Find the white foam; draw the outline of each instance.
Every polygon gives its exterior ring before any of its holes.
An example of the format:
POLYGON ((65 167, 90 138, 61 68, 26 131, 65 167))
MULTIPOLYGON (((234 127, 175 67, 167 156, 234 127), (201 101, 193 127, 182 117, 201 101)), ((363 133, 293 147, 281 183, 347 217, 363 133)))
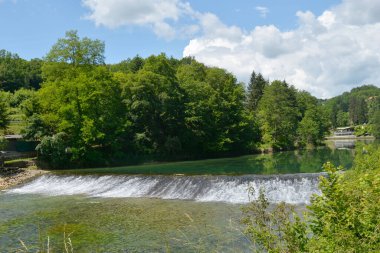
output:
POLYGON ((10 194, 38 194, 54 196, 61 195, 70 195, 81 194, 93 197, 102 197, 107 198, 116 197, 120 198, 133 197, 155 197, 165 199, 177 199, 203 201, 219 201, 233 203, 246 203, 253 199, 257 198, 259 190, 263 188, 270 202, 274 203, 278 203, 283 201, 287 203, 298 204, 308 203, 311 195, 320 193, 317 186, 319 174, 296 174, 294 175, 268 176, 255 176, 251 175, 241 176, 121 176, 115 175, 109 176, 74 176, 52 175, 44 175, 25 185, 6 191, 10 194), (253 189, 253 195, 249 198, 248 188, 253 189))

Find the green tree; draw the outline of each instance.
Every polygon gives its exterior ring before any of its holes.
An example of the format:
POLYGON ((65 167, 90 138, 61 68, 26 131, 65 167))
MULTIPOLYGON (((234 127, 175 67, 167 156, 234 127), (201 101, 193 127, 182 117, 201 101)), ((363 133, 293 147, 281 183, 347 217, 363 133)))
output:
POLYGON ((64 39, 59 39, 48 54, 43 67, 43 74, 46 79, 38 93, 38 105, 29 100, 28 108, 37 109, 38 113, 30 123, 31 129, 30 133, 36 137, 41 126, 45 126, 51 134, 65 133, 65 144, 70 147, 71 159, 76 162, 89 165, 102 163, 108 157, 115 155, 123 147, 119 136, 124 127, 123 113, 125 109, 121 96, 121 86, 119 82, 105 66, 98 66, 104 63, 104 43, 86 38, 80 39, 75 31, 68 31, 64 39))
POLYGON ((8 91, 14 91, 21 87, 25 87, 28 86, 27 66, 27 62, 19 57, 17 54, 13 54, 5 50, 0 50, 0 81, 1 89, 8 91))
POLYGON ((26 100, 34 96, 35 92, 36 91, 28 89, 22 88, 14 92, 12 96, 10 101, 10 105, 13 107, 18 107, 26 100))
POLYGON ((31 59, 28 63, 28 75, 29 83, 28 88, 37 89, 39 89, 43 80, 42 79, 42 68, 43 62, 41 59, 35 58, 36 59, 31 59))
POLYGON ((300 111, 299 118, 299 123, 297 131, 298 138, 298 145, 303 146, 308 144, 317 145, 323 141, 325 134, 327 134, 329 127, 329 122, 327 113, 324 110, 326 109, 318 102, 317 98, 316 98, 309 93, 305 91, 301 91, 296 93, 297 101, 297 105, 300 111))
POLYGON ((265 86, 269 84, 268 83, 263 77, 261 73, 257 74, 253 71, 250 78, 250 81, 247 88, 247 108, 252 111, 256 111, 257 108, 260 100, 263 95, 265 86))
POLYGON ((258 114, 262 136, 262 140, 264 145, 272 147, 276 149, 285 149, 293 147, 296 139, 296 132, 300 113, 297 106, 296 91, 293 87, 289 87, 286 82, 278 81, 273 81, 270 85, 265 88, 263 96, 260 101, 259 105, 258 114))
POLYGON ((188 152, 204 154, 222 152, 243 152, 252 148, 258 143, 258 127, 252 116, 244 110, 243 102, 244 92, 242 84, 237 83, 235 78, 230 74, 220 69, 207 68, 202 64, 190 58, 186 58, 177 69, 177 76, 181 86, 185 93, 184 99, 185 109, 185 121, 186 131, 184 137, 184 147, 188 152))
POLYGON ((59 133, 52 136, 45 136, 37 146, 36 149, 39 154, 39 158, 47 162, 49 168, 53 168, 58 169, 67 168, 70 163, 70 159, 68 150, 67 145, 66 134, 63 133, 59 133))
MULTIPOLYGON (((132 122, 135 134, 135 141, 140 143, 145 143, 142 147, 140 144, 138 150, 150 150, 150 152, 167 153, 169 145, 170 153, 173 153, 173 140, 178 140, 184 128, 184 121, 183 104, 182 100, 183 96, 183 92, 179 85, 174 72, 169 63, 165 55, 147 57, 144 68, 135 74, 130 74, 126 77, 123 86, 123 97, 127 110, 127 120, 132 122)), ((178 144, 176 148, 180 149, 182 145, 178 144)), ((182 151, 177 149, 176 153, 182 151)))
POLYGON ((67 143, 70 144, 74 159, 85 161, 91 163, 92 159, 96 159, 95 153, 102 150, 110 154, 116 151, 120 146, 118 136, 123 126, 123 118, 119 116, 122 115, 124 107, 121 99, 121 90, 120 85, 106 69, 105 67, 99 67, 90 71, 80 73, 76 78, 69 78, 53 82, 45 82, 40 90, 38 94, 41 108, 41 118, 46 126, 52 129, 54 133, 64 132, 67 136, 67 143))
POLYGON ((349 107, 349 111, 350 121, 351 121, 353 125, 364 124, 362 123, 367 123, 367 116, 368 110, 367 105, 364 98, 355 96, 353 96, 350 98, 349 107))
POLYGON ((176 75, 179 81, 180 85, 184 92, 184 122, 185 126, 183 138, 184 145, 183 146, 187 152, 204 154, 205 153, 210 152, 210 147, 215 146, 215 142, 217 133, 214 130, 216 121, 213 112, 214 104, 213 106, 211 98, 216 96, 216 92, 208 82, 206 82, 206 68, 203 64, 199 63, 194 60, 189 63, 183 64, 178 67, 176 75))
POLYGON ((337 127, 341 127, 348 126, 349 124, 349 114, 348 112, 338 111, 336 115, 336 125, 337 127))
POLYGON ((67 63, 74 66, 83 65, 100 65, 104 64, 104 43, 99 40, 93 40, 86 37, 80 39, 76 30, 66 31, 65 38, 60 38, 57 43, 53 45, 46 57, 46 62, 56 62, 67 63))
POLYGON ((350 124, 358 124, 367 123, 370 119, 370 104, 372 100, 376 97, 380 96, 380 88, 372 85, 364 85, 353 89, 349 92, 344 92, 343 94, 333 98, 329 99, 325 102, 326 110, 329 112, 330 116, 331 123, 333 127, 346 126, 350 124), (346 123, 345 114, 348 113, 348 121, 351 121, 346 123), (342 117, 342 116, 344 115, 344 121, 342 117))
POLYGON ((326 117, 324 117, 323 112, 320 107, 315 107, 307 110, 303 118, 300 122, 297 131, 299 138, 299 145, 304 146, 302 145, 311 144, 316 145, 323 141, 325 135, 328 131, 328 127, 326 117))
POLYGON ((305 115, 306 111, 311 108, 313 108, 319 106, 319 103, 317 98, 313 96, 308 92, 304 91, 298 91, 296 94, 297 101, 297 105, 299 109, 300 113, 299 115, 301 120, 305 115))
POLYGON ((371 131, 373 135, 377 138, 380 138, 380 110, 378 110, 373 113, 371 121, 372 129, 371 131))
POLYGON ((67 31, 64 38, 60 38, 53 46, 45 58, 45 61, 42 67, 42 76, 47 81, 54 81, 61 78, 63 79, 68 78, 74 78, 81 72, 88 71, 98 65, 104 65, 104 50, 105 46, 104 43, 99 40, 95 40, 85 37, 81 39, 78 35, 76 31, 67 31))
POLYGON ((205 80, 215 92, 210 97, 210 102, 212 106, 213 116, 215 120, 214 129, 216 135, 215 146, 211 148, 218 152, 236 152, 240 153, 246 149, 248 145, 252 142, 252 138, 255 134, 255 123, 252 119, 246 112, 244 106, 245 95, 243 83, 238 83, 235 77, 231 74, 222 69, 216 68, 208 68, 206 72, 206 76, 205 80))
POLYGON ((141 69, 143 68, 145 60, 141 57, 138 55, 131 59, 129 58, 126 60, 124 60, 119 63, 110 65, 110 67, 111 71, 116 72, 131 73, 135 73, 141 69))
POLYGON ((5 92, 0 92, 0 129, 5 130, 8 126, 10 122, 10 121, 9 114, 10 116, 9 109, 9 103, 7 100, 7 94, 3 93, 5 92))

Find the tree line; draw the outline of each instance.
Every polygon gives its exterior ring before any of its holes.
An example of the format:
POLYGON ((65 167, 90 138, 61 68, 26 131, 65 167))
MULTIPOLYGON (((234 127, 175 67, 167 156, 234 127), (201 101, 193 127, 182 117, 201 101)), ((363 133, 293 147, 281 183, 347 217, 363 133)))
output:
MULTIPOLYGON (((248 85, 238 82, 232 74, 223 69, 206 66, 190 57, 177 59, 161 54, 143 58, 139 56, 114 64, 105 64, 104 43, 98 40, 79 37, 76 31, 69 31, 64 38, 60 38, 43 60, 26 61, 13 54, 2 50, 0 56, 0 78, 2 82, 0 98, 0 127, 5 128, 7 124, 7 106, 17 107, 24 113, 27 124, 23 132, 26 139, 41 141, 37 148, 40 158, 48 162, 49 166, 59 168, 67 166, 91 166, 126 162, 140 156, 150 156, 179 159, 242 154, 264 149, 283 150, 320 144, 331 126, 336 126, 339 112, 338 99, 325 101, 318 99, 304 91, 300 91, 283 80, 268 81, 259 73, 253 72, 248 85)), ((379 111, 378 102, 374 102, 373 110, 375 115, 379 111)), ((362 102, 352 102, 360 108, 362 102)), ((355 119, 359 124, 365 119, 355 119)), ((380 90, 373 86, 367 86, 374 90, 380 90)), ((371 93, 374 101, 378 98, 371 93)), ((352 111, 361 111, 353 107, 352 111)))

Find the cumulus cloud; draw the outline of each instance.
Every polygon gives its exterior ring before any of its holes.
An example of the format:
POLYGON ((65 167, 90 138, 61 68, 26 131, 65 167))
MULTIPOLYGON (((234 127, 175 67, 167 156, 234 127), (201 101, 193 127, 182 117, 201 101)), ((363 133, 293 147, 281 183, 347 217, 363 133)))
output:
MULTIPOLYGON (((274 25, 258 26, 249 31, 244 30, 239 27, 226 25, 215 15, 211 13, 201 13, 193 10, 187 0, 82 0, 82 4, 90 10, 87 18, 95 22, 99 26, 104 26, 112 29, 125 26, 140 26, 149 27, 158 36, 166 39, 181 38, 192 38, 182 52, 184 56, 193 56, 200 61, 210 65, 224 68, 235 74, 239 80, 247 82, 252 71, 260 72, 266 77, 272 79, 285 79, 298 88, 306 90, 319 97, 330 97, 361 84, 380 84, 380 50, 378 50, 380 38, 380 1, 368 0, 342 0, 341 4, 327 10, 318 16, 309 11, 304 12, 300 11, 295 14, 298 18, 298 27, 292 30, 283 31, 274 25)), ((263 6, 257 6, 256 9, 264 18, 270 10, 263 6)))
POLYGON ((261 6, 256 6, 256 8, 255 8, 259 13, 262 18, 265 18, 269 12, 269 9, 267 7, 261 6))
POLYGON ((207 64, 224 68, 232 72, 241 80, 248 81, 250 73, 254 70, 271 79, 285 79, 298 88, 306 90, 317 96, 326 98, 333 96, 358 85, 367 83, 380 84, 380 73, 378 69, 380 65, 380 50, 378 50, 380 38, 380 1, 365 0, 361 1, 353 0, 344 0, 341 4, 326 11, 318 17, 311 12, 296 12, 300 24, 296 29, 288 31, 282 31, 274 25, 256 27, 250 31, 245 31, 235 26, 227 26, 214 15, 209 13, 199 15, 200 30, 202 28, 202 35, 192 39, 184 50, 183 56, 193 56, 197 59, 207 64))
MULTIPOLYGON (((176 34, 176 29, 171 23, 178 21, 181 16, 192 16, 193 11, 188 3, 177 0, 82 0, 82 4, 90 10, 90 13, 85 17, 95 22, 96 25, 111 28, 134 25, 151 27, 157 36, 169 39, 173 38, 176 34)), ((193 29, 189 31, 194 31, 194 26, 193 29)))

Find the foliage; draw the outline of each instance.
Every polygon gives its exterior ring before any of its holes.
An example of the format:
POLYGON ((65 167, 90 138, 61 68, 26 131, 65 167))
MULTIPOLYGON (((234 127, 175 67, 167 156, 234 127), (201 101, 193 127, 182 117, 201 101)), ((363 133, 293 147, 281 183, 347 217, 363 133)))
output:
MULTIPOLYGON (((0 137, 0 150, 4 150, 7 146, 8 145, 8 141, 3 137, 0 137)), ((1 153, 0 155, 1 157, 1 153)))
POLYGON ((368 110, 369 123, 371 127, 370 131, 376 138, 380 138, 380 96, 375 96, 377 97, 370 97, 368 100, 369 109, 368 110))
POLYGON ((374 112, 371 121, 372 119, 372 129, 371 131, 373 135, 377 138, 380 138, 380 110, 376 110, 378 111, 374 112))
POLYGON ((366 103, 365 98, 361 97, 354 96, 350 97, 349 108, 350 122, 354 125, 367 123, 368 121, 368 117, 367 115, 368 111, 368 107, 366 103))
POLYGON ((297 130, 298 136, 299 145, 302 146, 308 144, 318 145, 324 138, 328 131, 329 127, 327 118, 323 111, 321 107, 316 105, 308 109, 307 109, 304 116, 300 122, 297 130))
POLYGON ((69 165, 70 160, 67 143, 66 137, 67 137, 65 133, 59 133, 52 136, 45 136, 41 141, 36 148, 37 152, 38 152, 39 158, 47 162, 50 168, 63 168, 69 165))
POLYGON ((262 133, 262 138, 263 142, 276 149, 285 149, 293 147, 296 137, 296 132, 298 123, 299 111, 297 105, 296 94, 296 90, 285 82, 279 81, 274 81, 264 89, 264 93, 259 104, 258 115, 262 133))
POLYGON ((6 91, 15 91, 21 88, 38 88, 42 81, 41 76, 41 59, 34 59, 27 61, 21 58, 16 54, 14 54, 5 50, 0 50, 0 88, 6 91))
POLYGON ((55 62, 66 63, 70 65, 76 66, 83 65, 97 65, 104 64, 104 43, 98 40, 93 40, 86 37, 80 39, 76 30, 66 31, 65 38, 60 38, 56 44, 55 43, 48 54, 47 53, 46 60, 48 62, 55 62))
POLYGON ((365 85, 355 88, 353 88, 350 92, 346 92, 341 95, 335 97, 330 99, 325 102, 326 109, 329 113, 330 121, 333 127, 341 127, 351 125, 368 123, 371 119, 371 103, 377 99, 375 98, 380 96, 380 88, 373 85, 365 85))
POLYGON ((121 72, 126 74, 131 73, 135 73, 141 69, 144 65, 145 60, 141 57, 138 55, 131 59, 129 58, 126 60, 121 61, 120 63, 109 65, 110 70, 113 72, 121 72))
MULTIPOLYGON (((175 73, 166 60, 164 54, 156 57, 152 56, 148 58, 142 70, 135 74, 131 74, 123 85, 123 98, 128 114, 126 119, 131 121, 136 132, 136 138, 143 136, 149 144, 152 152, 165 153, 165 145, 168 140, 179 136, 182 129, 183 118, 183 106, 181 102, 183 95, 178 83, 175 77, 175 73)), ((177 145, 179 148, 181 145, 177 145)))
POLYGON ((252 111, 255 111, 257 108, 260 100, 263 95, 265 86, 269 84, 268 83, 263 77, 261 73, 257 74, 253 71, 250 78, 250 81, 247 88, 247 108, 252 111))
POLYGON ((369 135, 372 131, 372 129, 370 125, 364 124, 366 125, 361 125, 357 126, 354 128, 354 132, 355 136, 359 137, 360 136, 365 136, 369 135))
POLYGON ((59 39, 48 54, 42 70, 46 80, 37 94, 37 101, 32 98, 22 105, 29 114, 29 123, 25 133, 30 137, 37 139, 47 133, 54 134, 62 132, 66 134, 66 144, 71 147, 71 160, 83 165, 102 163, 105 155, 117 153, 120 148, 120 132, 124 125, 122 116, 124 109, 121 97, 121 88, 120 84, 105 66, 100 66, 104 61, 104 43, 86 38, 80 39, 75 31, 68 31, 64 39, 59 39), (46 129, 45 134, 40 130, 46 129))
POLYGON ((357 150, 353 169, 343 173, 341 167, 334 167, 330 162, 323 165, 327 175, 321 176, 319 186, 321 195, 313 195, 308 210, 303 219, 283 203, 271 209, 263 193, 260 193, 258 200, 254 201, 244 209, 245 217, 242 222, 246 225, 246 233, 252 241, 257 244, 257 249, 269 252, 378 252, 380 248, 380 208, 378 204, 380 200, 380 180, 378 176, 380 172, 380 148, 373 146, 360 146, 357 150))
POLYGON ((272 210, 263 190, 260 190, 258 199, 242 209, 245 216, 242 220, 242 222, 246 227, 244 232, 254 244, 254 252, 261 252, 276 253, 285 252, 304 252, 308 241, 306 223, 302 222, 299 216, 295 212, 293 207, 284 203, 276 205, 272 210))
POLYGON ((314 235, 310 242, 310 251, 335 252, 374 252, 380 250, 380 236, 379 232, 380 224, 380 209, 377 204, 380 200, 380 181, 378 175, 380 171, 379 154, 379 149, 371 149, 370 153, 358 155, 355 161, 355 168, 351 171, 342 174, 330 164, 324 167, 328 173, 328 178, 321 178, 320 187, 322 192, 322 196, 314 196, 310 209, 311 213, 310 226, 314 235), (374 159, 378 162, 365 168, 362 166, 369 163, 364 161, 374 159))
POLYGON ((15 91, 12 96, 10 101, 10 105, 13 107, 18 107, 26 100, 34 96, 35 92, 34 90, 22 88, 20 89, 15 91))
POLYGON ((54 133, 63 132, 67 134, 70 145, 75 150, 74 159, 85 161, 87 156, 96 157, 93 153, 95 150, 102 149, 106 150, 111 153, 118 149, 118 135, 123 124, 120 115, 122 115, 123 107, 121 99, 121 90, 119 84, 105 68, 101 67, 89 71, 80 73, 74 78, 70 77, 52 82, 45 82, 38 93, 41 110, 42 125, 44 125, 54 133))
POLYGON ((337 115, 336 116, 336 126, 342 127, 347 126, 351 125, 350 124, 349 118, 349 114, 348 112, 338 111, 337 115))
POLYGON ((5 130, 8 126, 10 122, 9 113, 9 104, 7 100, 7 96, 5 93, 1 92, 0 93, 0 129, 5 130))

